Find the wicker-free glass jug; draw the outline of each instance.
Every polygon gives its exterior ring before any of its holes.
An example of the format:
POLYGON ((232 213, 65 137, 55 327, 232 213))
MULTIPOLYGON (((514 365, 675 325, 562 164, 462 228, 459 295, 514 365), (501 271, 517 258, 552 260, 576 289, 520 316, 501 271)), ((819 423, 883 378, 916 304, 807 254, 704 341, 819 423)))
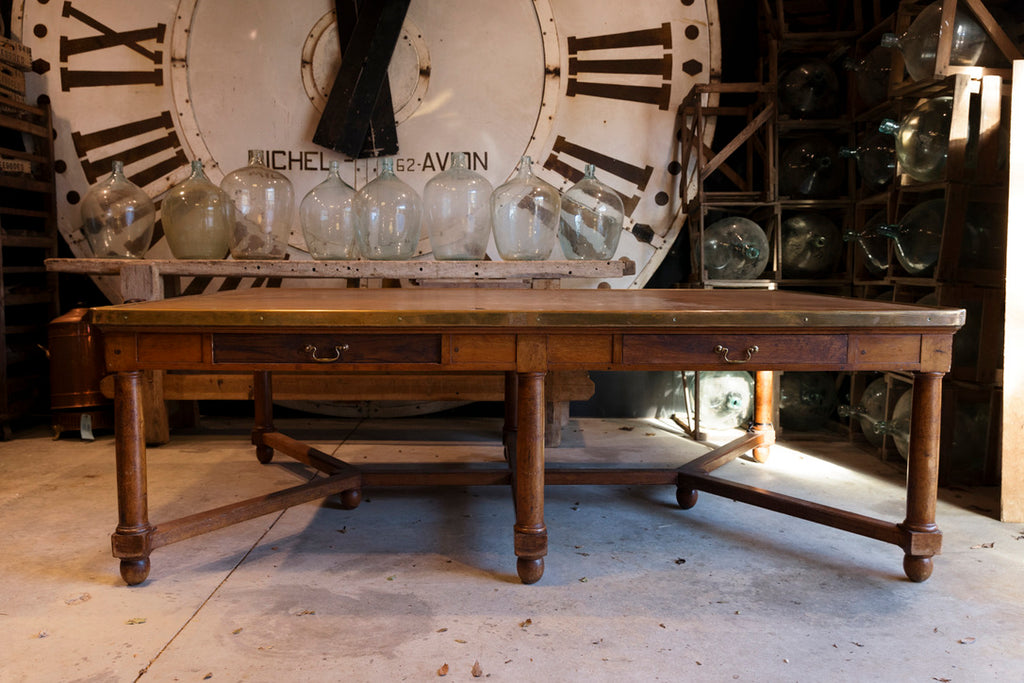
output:
POLYGON ((503 260, 543 260, 549 258, 557 240, 561 199, 558 190, 532 173, 532 159, 528 156, 522 156, 516 176, 495 190, 491 197, 492 220, 496 247, 503 260))
POLYGON ((429 180, 425 186, 423 196, 424 216, 433 255, 436 260, 480 260, 484 258, 491 231, 490 199, 493 188, 489 181, 481 175, 469 169, 465 152, 451 152, 448 156, 448 167, 429 180))
POLYGON ((843 242, 839 229, 831 219, 824 215, 817 213, 806 212, 793 215, 784 220, 781 227, 782 274, 786 277, 802 277, 823 276, 831 274, 837 266, 842 252, 843 242))
POLYGON ((564 193, 561 202, 561 216, 559 238, 564 257, 568 259, 588 259, 607 260, 613 258, 621 235, 624 218, 624 206, 620 195, 612 188, 596 178, 594 164, 586 164, 583 178, 564 193))
POLYGON ((363 256, 372 260, 407 260, 414 256, 419 242, 421 218, 421 200, 415 190, 395 175, 393 157, 381 158, 381 169, 379 175, 360 190, 355 200, 356 212, 356 232, 359 249, 363 256))
POLYGON ((191 164, 192 172, 187 179, 170 189, 161 204, 161 219, 168 244, 174 256, 180 259, 223 259, 229 251, 229 237, 235 221, 233 205, 229 197, 206 177, 201 160, 193 160, 191 164))
POLYGON ((924 101, 912 110, 898 123, 890 119, 883 120, 879 127, 880 132, 895 135, 895 151, 902 171, 921 182, 934 182, 944 178, 948 151, 953 102, 950 96, 941 96, 924 101))
POLYGON ((226 175, 220 186, 231 199, 235 208, 235 222, 229 242, 231 256, 236 259, 285 259, 294 208, 294 194, 291 182, 281 173, 268 167, 264 161, 263 150, 249 150, 249 160, 247 165, 226 175))
POLYGON ((893 240, 898 261, 909 274, 916 276, 930 274, 938 260, 945 217, 946 203, 944 199, 938 198, 921 203, 909 210, 899 223, 882 226, 877 229, 878 233, 893 240))
POLYGON ((112 174, 92 187, 83 197, 80 208, 84 232, 95 256, 103 258, 143 258, 149 248, 154 229, 156 216, 154 204, 148 195, 124 175, 123 161, 115 160, 112 164, 112 174))
POLYGON ((903 54, 905 66, 910 77, 916 81, 932 78, 935 72, 940 26, 952 34, 949 62, 951 66, 972 66, 977 64, 989 40, 986 32, 967 11, 957 8, 953 27, 942 26, 942 2, 936 1, 921 11, 910 25, 906 33, 898 37, 893 34, 885 34, 882 38, 882 47, 897 47, 903 54))
POLYGON ((356 241, 355 198, 357 192, 340 178, 338 161, 331 161, 326 179, 308 192, 300 204, 300 221, 308 252, 315 260, 350 259, 357 257, 356 241))
POLYGON ((756 223, 744 217, 727 217, 714 222, 704 230, 704 267, 707 279, 716 280, 728 280, 755 279, 762 274, 769 260, 769 244, 763 229, 756 223))
POLYGON ((839 80, 832 66, 824 60, 810 57, 787 70, 779 78, 778 89, 780 113, 795 118, 819 118, 837 115, 839 105, 839 80))

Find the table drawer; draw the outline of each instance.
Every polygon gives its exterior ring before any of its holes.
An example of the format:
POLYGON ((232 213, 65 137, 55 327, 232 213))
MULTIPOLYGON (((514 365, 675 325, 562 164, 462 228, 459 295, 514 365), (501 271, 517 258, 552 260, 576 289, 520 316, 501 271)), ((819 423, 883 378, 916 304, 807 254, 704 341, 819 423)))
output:
POLYGON ((847 339, 845 335, 728 335, 702 334, 698 335, 672 334, 628 335, 623 335, 623 362, 628 365, 666 364, 683 367, 691 364, 703 366, 720 364, 725 366, 747 362, 753 365, 788 365, 832 363, 843 364, 847 361, 847 339))
POLYGON ((215 363, 326 364, 372 364, 377 363, 436 364, 441 362, 441 335, 402 335, 347 334, 240 335, 228 334, 213 334, 213 357, 215 363))

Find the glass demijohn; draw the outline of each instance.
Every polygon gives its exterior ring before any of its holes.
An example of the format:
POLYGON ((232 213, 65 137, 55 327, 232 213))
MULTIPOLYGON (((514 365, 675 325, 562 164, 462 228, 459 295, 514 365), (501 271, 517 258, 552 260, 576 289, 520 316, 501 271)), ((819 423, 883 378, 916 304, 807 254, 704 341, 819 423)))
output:
POLYGON ((877 212, 868 219, 860 232, 850 231, 844 235, 844 241, 855 241, 861 249, 863 254, 863 262, 868 271, 875 275, 883 275, 888 271, 889 261, 888 249, 889 239, 878 231, 887 225, 886 213, 884 209, 877 212))
POLYGON ((782 224, 782 272, 785 277, 825 276, 832 273, 838 264, 842 252, 843 242, 839 229, 832 220, 823 215, 815 213, 802 213, 787 218, 782 224))
POLYGON ((229 242, 230 252, 234 259, 284 259, 286 255, 294 205, 294 195, 292 185, 286 176, 266 166, 263 150, 249 150, 249 160, 247 165, 226 175, 220 186, 230 198, 235 208, 235 222, 229 242))
POLYGON ((564 193, 561 204, 561 222, 559 236, 563 254, 568 259, 586 259, 607 260, 613 258, 621 235, 624 216, 624 206, 620 195, 595 177, 595 168, 593 164, 586 164, 583 178, 564 193))
POLYGON ((206 177, 201 160, 193 160, 191 164, 191 175, 168 192, 161 205, 161 219, 167 241, 173 255, 180 259, 223 259, 229 251, 229 238, 235 222, 234 207, 229 197, 206 177))
POLYGON ((112 165, 112 174, 95 185, 84 196, 80 207, 84 232, 95 256, 105 258, 143 258, 149 248, 154 229, 156 216, 154 204, 148 195, 124 175, 123 162, 115 159, 112 165))
POLYGON ((917 276, 929 274, 937 262, 939 255, 945 215, 946 200, 939 198, 926 201, 916 206, 907 213, 898 224, 879 227, 876 232, 893 240, 898 261, 909 274, 917 276))
POLYGON ((491 205, 495 244, 501 258, 505 260, 543 260, 549 258, 557 241, 561 200, 558 190, 532 173, 532 159, 525 155, 520 161, 516 176, 494 190, 491 199, 491 205))
POLYGON ((826 372, 787 372, 782 375, 780 383, 779 416, 783 428, 801 431, 812 431, 822 429, 837 404, 837 393, 834 376, 826 372))
POLYGON ((341 179, 338 161, 331 161, 326 179, 311 189, 305 196, 300 204, 299 215, 306 246, 311 257, 318 260, 355 259, 357 255, 355 240, 355 190, 341 179))
POLYGON ((855 159, 864 189, 869 192, 876 192, 880 191, 890 184, 894 177, 896 166, 896 157, 894 145, 891 135, 876 131, 866 136, 859 146, 855 148, 844 147, 840 149, 840 156, 844 158, 851 158, 855 159))
POLYGON ((800 63, 785 72, 779 79, 778 89, 779 95, 779 105, 781 113, 796 118, 816 118, 834 116, 838 111, 840 83, 834 69, 822 59, 812 58, 800 63))
POLYGON ((714 222, 704 230, 703 252, 706 278, 710 280, 736 280, 755 279, 762 274, 767 265, 769 257, 769 245, 765 233, 757 223, 742 217, 729 217, 714 222))
POLYGON ((943 96, 930 99, 918 105, 898 123, 890 119, 884 120, 879 127, 880 132, 895 135, 895 151, 902 171, 921 183, 941 180, 944 176, 948 151, 952 110, 952 97, 943 96))
POLYGON ((833 198, 839 195, 844 186, 846 176, 844 163, 840 163, 838 147, 829 139, 820 135, 810 135, 790 141, 780 155, 779 172, 779 191, 783 196, 814 198, 833 198))
POLYGON ((687 400, 690 406, 696 406, 699 393, 699 424, 701 429, 718 430, 744 428, 752 417, 754 402, 754 382, 751 374, 745 371, 699 371, 699 386, 695 379, 695 372, 684 372, 684 378, 687 400))
POLYGON ((359 249, 363 256, 372 260, 409 260, 416 254, 420 236, 421 212, 421 200, 415 190, 395 175, 393 157, 381 158, 381 173, 359 191, 355 200, 356 212, 356 233, 359 249))
POLYGON ((425 186, 423 196, 423 217, 427 227, 432 253, 436 260, 480 260, 484 258, 491 229, 490 198, 493 188, 489 181, 481 175, 468 169, 466 152, 451 152, 448 156, 448 167, 429 180, 425 186))
MULTIPOLYGON (((893 34, 887 34, 882 37, 882 47, 897 47, 903 54, 905 66, 910 77, 916 81, 933 78, 935 74, 940 27, 948 31, 950 26, 942 27, 942 2, 937 1, 924 8, 911 24, 904 35, 897 37, 893 34)), ((949 61, 950 66, 972 66, 977 64, 988 41, 987 33, 969 14, 958 7, 955 15, 949 61)))

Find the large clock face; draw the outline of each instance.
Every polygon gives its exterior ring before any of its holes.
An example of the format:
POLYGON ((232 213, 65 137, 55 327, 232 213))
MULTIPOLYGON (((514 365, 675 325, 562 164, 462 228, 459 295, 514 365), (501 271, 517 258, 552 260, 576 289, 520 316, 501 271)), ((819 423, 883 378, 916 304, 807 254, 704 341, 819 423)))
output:
MULTIPOLYGON (((535 173, 563 191, 580 179, 585 163, 596 164, 598 177, 622 193, 628 217, 616 256, 636 261, 637 275, 610 282, 613 287, 641 287, 650 277, 679 233, 683 221, 678 142, 678 106, 693 85, 718 74, 720 60, 716 0, 413 0, 388 70, 399 143, 395 164, 398 175, 418 191, 447 164, 449 151, 467 151, 470 165, 497 186, 509 178, 523 154, 533 157, 535 173)), ((345 178, 357 189, 377 175, 377 159, 353 160, 311 142, 341 59, 333 0, 68 0, 21 0, 14 6, 12 26, 32 51, 37 78, 30 78, 30 99, 47 94, 55 111, 59 228, 77 256, 92 255, 81 231, 78 203, 91 185, 109 173, 112 159, 124 160, 127 175, 158 202, 168 189, 188 176, 190 159, 201 159, 214 183, 245 163, 248 149, 265 149, 270 164, 290 177, 298 199, 324 179, 330 160, 340 160, 345 178)), ((293 258, 306 258, 297 217, 290 250, 293 258)), ((167 259, 171 254, 159 231, 149 256, 167 259)))

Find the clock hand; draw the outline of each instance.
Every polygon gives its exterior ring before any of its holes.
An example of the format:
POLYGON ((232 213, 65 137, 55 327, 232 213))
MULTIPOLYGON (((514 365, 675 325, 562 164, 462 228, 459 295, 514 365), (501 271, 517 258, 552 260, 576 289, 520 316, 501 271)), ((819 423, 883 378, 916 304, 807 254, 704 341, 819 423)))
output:
MULTIPOLYGON (((386 74, 373 110, 366 138, 358 155, 359 158, 393 155, 398 152, 398 142, 389 80, 386 74)), ((354 32, 360 5, 364 5, 370 0, 336 0, 336 23, 339 40, 340 54, 344 55, 354 32)))
MULTIPOLYGON (((341 66, 313 138, 314 143, 345 153, 354 159, 363 153, 375 107, 379 108, 383 105, 378 101, 385 88, 388 66, 411 0, 384 0, 380 2, 363 2, 346 46, 341 66)), ((397 135, 393 147, 380 144, 387 141, 375 134, 365 156, 380 156, 397 152, 397 135)), ((389 88, 386 101, 389 117, 393 126, 393 116, 389 88)))

